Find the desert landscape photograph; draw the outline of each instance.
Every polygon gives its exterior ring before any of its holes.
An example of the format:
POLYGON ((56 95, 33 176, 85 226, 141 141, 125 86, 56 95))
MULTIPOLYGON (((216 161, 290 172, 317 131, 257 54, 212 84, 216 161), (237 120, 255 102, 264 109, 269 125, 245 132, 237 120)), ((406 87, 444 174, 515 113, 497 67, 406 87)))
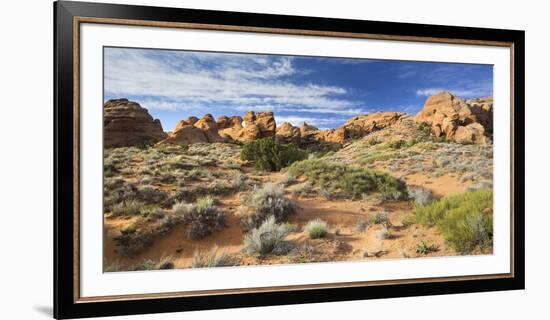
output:
POLYGON ((355 261, 432 258, 469 255, 492 255, 493 248, 493 65, 345 58, 105 47, 104 53, 103 121, 103 213, 103 241, 103 271, 109 272, 355 261))

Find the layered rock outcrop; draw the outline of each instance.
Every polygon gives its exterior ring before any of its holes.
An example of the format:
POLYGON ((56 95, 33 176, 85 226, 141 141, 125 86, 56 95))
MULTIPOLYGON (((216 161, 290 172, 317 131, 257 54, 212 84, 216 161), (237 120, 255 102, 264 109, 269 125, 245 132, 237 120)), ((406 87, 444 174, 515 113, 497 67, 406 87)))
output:
POLYGON ((160 121, 152 117, 145 108, 141 107, 138 103, 124 99, 114 99, 106 101, 103 108, 104 132, 104 148, 116 147, 137 146, 152 144, 164 139, 167 135, 163 130, 160 121))
POLYGON ((493 99, 489 97, 465 100, 446 92, 442 92, 428 98, 423 108, 413 119, 408 114, 397 112, 379 112, 353 117, 340 127, 335 129, 321 130, 304 122, 297 128, 287 121, 277 127, 273 112, 248 112, 243 116, 220 116, 217 120, 209 113, 200 118, 192 116, 178 122, 174 130, 168 134, 164 133, 160 121, 152 118, 147 111, 136 103, 125 99, 109 100, 104 106, 105 147, 116 147, 149 144, 157 142, 187 145, 195 143, 232 142, 244 143, 263 138, 272 138, 285 143, 292 143, 304 147, 326 146, 331 145, 338 149, 351 140, 357 139, 406 120, 427 123, 433 136, 446 138, 461 143, 473 143, 482 144, 491 142, 493 123, 493 99))
POLYGON ((304 122, 300 128, 301 138, 301 144, 308 146, 321 142, 333 145, 336 147, 344 144, 349 140, 361 138, 373 132, 394 124, 408 117, 405 113, 391 112, 379 112, 371 114, 357 116, 348 120, 345 124, 338 128, 325 130, 319 130, 315 127, 304 122))
POLYGON ((200 120, 195 117, 190 117, 186 120, 180 120, 173 131, 169 135, 161 144, 169 143, 187 145, 197 143, 231 142, 231 141, 244 143, 266 137, 275 137, 276 123, 272 112, 261 112, 257 113, 251 112, 247 112, 244 119, 245 125, 243 128, 243 118, 239 116, 220 116, 216 121, 211 114, 206 114, 200 120))
POLYGON ((218 131, 218 127, 216 122, 211 114, 207 114, 193 124, 197 128, 201 129, 204 133, 206 137, 208 142, 212 143, 217 142, 224 142, 225 140, 219 135, 218 131))
POLYGON ((250 111, 246 113, 244 119, 245 127, 256 127, 258 130, 261 138, 268 137, 274 137, 276 132, 276 123, 274 117, 273 112, 256 112, 250 111))
POLYGON ((300 144, 301 142, 301 133, 300 128, 294 126, 288 122, 284 122, 284 123, 277 127, 276 130, 276 135, 275 135, 277 140, 284 143, 289 143, 300 144))
POLYGON ((353 139, 360 138, 375 131, 379 130, 396 123, 407 117, 408 115, 404 113, 394 112, 377 112, 366 115, 362 115, 354 117, 349 120, 341 127, 345 132, 345 139, 353 139))
POLYGON ((455 96, 448 92, 441 92, 428 98, 423 108, 415 117, 415 121, 427 123, 430 126, 432 135, 436 137, 443 137, 461 143, 470 143, 481 144, 490 143, 490 138, 492 134, 493 124, 493 103, 491 97, 465 100, 455 96))

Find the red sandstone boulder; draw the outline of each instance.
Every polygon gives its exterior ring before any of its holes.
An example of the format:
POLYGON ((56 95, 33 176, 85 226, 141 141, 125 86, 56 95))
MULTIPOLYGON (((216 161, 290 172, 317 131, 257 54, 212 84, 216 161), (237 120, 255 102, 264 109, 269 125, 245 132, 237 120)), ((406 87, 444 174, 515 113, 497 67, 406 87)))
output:
POLYGON ((137 103, 124 99, 114 99, 106 102, 103 107, 104 131, 104 148, 114 147, 137 146, 152 144, 164 139, 167 135, 163 130, 159 119, 153 119, 146 109, 142 107, 137 103))

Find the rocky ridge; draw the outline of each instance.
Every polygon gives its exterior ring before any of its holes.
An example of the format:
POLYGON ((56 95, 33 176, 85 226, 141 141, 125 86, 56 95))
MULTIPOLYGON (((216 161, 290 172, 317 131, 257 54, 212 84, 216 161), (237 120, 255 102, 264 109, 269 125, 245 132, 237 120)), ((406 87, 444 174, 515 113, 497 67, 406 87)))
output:
POLYGON ((298 128, 287 122, 277 126, 273 112, 248 112, 243 116, 220 116, 217 120, 209 113, 200 118, 192 116, 178 122, 174 130, 167 134, 162 131, 162 127, 158 119, 153 119, 146 110, 137 104, 126 99, 109 100, 104 105, 105 137, 105 147, 113 147, 148 144, 152 143, 186 145, 197 143, 231 142, 244 143, 263 138, 272 138, 285 143, 293 143, 306 148, 313 148, 319 145, 330 146, 340 148, 350 141, 358 139, 385 128, 407 121, 427 124, 432 136, 462 143, 484 144, 491 143, 493 103, 492 97, 465 100, 446 92, 441 92, 428 98, 422 110, 414 116, 398 112, 379 112, 353 117, 340 127, 335 129, 321 130, 304 122, 298 128))

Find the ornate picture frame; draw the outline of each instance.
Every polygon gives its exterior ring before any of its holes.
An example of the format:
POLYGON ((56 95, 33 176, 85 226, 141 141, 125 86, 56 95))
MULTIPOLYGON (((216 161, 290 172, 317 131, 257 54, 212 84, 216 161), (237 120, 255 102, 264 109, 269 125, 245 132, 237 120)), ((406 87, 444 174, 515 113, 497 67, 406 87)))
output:
MULTIPOLYGON (((371 21, 229 12, 188 9, 59 1, 54 3, 54 286, 54 316, 59 319, 87 317, 215 309, 401 297, 524 289, 524 139, 524 104, 525 36, 523 31, 371 21), (84 257, 84 234, 94 233, 96 229, 89 229, 81 213, 83 206, 97 200, 89 194, 90 188, 83 188, 83 172, 88 166, 88 157, 103 157, 83 152, 83 127, 102 126, 85 116, 82 101, 90 96, 83 96, 83 64, 90 55, 83 38, 91 35, 82 28, 87 25, 120 28, 147 28, 146 38, 157 30, 193 30, 237 34, 248 34, 258 37, 273 35, 288 36, 299 40, 303 37, 326 39, 352 39, 357 43, 364 41, 391 42, 397 45, 404 43, 436 44, 457 51, 463 46, 469 46, 481 51, 485 48, 500 48, 506 51, 509 75, 504 92, 508 98, 509 114, 501 120, 509 132, 501 133, 501 141, 509 146, 504 156, 509 162, 509 169, 498 173, 509 186, 509 191, 498 200, 499 208, 506 208, 507 212, 499 222, 506 220, 507 232, 501 235, 507 242, 506 263, 498 266, 508 271, 473 274, 411 277, 332 282, 301 283, 298 279, 291 284, 260 286, 243 284, 241 288, 187 289, 183 283, 178 290, 158 291, 155 287, 140 293, 83 295, 84 270, 92 270, 91 264, 102 265, 102 260, 92 261, 84 257)), ((495 154, 495 161, 502 161, 502 154, 495 154)), ((495 248, 503 248, 502 243, 495 243, 495 248)), ((279 267, 262 266, 263 270, 279 267)), ((237 53, 240 48, 237 42, 234 49, 237 53)), ((102 99, 102 91, 96 94, 102 99)), ((163 276, 171 277, 167 271, 163 276)))

